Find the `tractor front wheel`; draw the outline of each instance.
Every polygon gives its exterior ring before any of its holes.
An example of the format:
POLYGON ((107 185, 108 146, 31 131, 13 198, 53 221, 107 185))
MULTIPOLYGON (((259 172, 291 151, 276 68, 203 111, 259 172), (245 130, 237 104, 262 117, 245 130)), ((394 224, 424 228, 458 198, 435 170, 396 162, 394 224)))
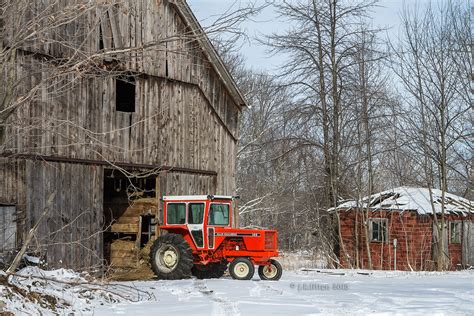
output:
POLYGON ((252 263, 249 259, 243 257, 239 257, 232 261, 229 267, 229 271, 232 278, 238 280, 248 280, 252 279, 253 276, 255 271, 254 265, 252 263))
POLYGON ((276 281, 280 279, 282 275, 282 268, 281 264, 277 261, 273 259, 270 259, 270 263, 269 265, 259 266, 258 270, 259 278, 263 280, 276 281))
POLYGON ((191 271, 193 276, 194 275, 199 279, 203 279, 218 278, 222 277, 227 269, 227 264, 221 263, 210 263, 206 265, 194 265, 191 271))
POLYGON ((152 245, 150 255, 150 263, 153 271, 159 279, 175 280, 179 279, 188 278, 191 276, 191 269, 193 265, 193 257, 192 250, 186 240, 181 235, 169 233, 170 234, 163 235, 157 238, 152 245))

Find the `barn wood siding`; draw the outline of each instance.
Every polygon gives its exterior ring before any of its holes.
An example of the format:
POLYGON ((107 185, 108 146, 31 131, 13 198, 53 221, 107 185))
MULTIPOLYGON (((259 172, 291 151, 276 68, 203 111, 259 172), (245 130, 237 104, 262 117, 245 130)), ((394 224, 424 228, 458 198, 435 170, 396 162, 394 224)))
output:
MULTIPOLYGON (((74 158, 162 165, 218 172, 216 194, 234 194, 236 144, 238 136, 237 122, 240 110, 227 88, 184 23, 174 6, 165 1, 153 2, 143 1, 120 1, 116 7, 106 6, 83 15, 73 23, 67 24, 48 35, 53 41, 34 42, 27 45, 18 54, 18 77, 24 78, 20 89, 25 93, 53 75, 57 75, 57 68, 49 62, 49 57, 70 56, 73 52, 54 41, 63 38, 72 39, 74 45, 84 52, 98 52, 99 33, 101 29, 105 48, 136 47, 152 47, 147 49, 112 56, 123 65, 122 71, 131 71, 137 75, 136 86, 136 113, 116 112, 115 107, 115 76, 91 73, 59 75, 42 87, 35 102, 21 106, 10 119, 7 131, 7 149, 13 153, 51 155, 74 158), (65 36, 83 32, 89 29, 88 37, 65 36)), ((46 1, 31 7, 33 11, 39 11, 46 1)))
POLYGON ((102 262, 102 252, 103 198, 102 194, 103 178, 103 167, 77 164, 26 161, 26 168, 27 176, 26 183, 28 195, 26 203, 27 219, 27 228, 32 227, 40 217, 46 206, 46 202, 52 193, 57 192, 49 211, 39 225, 35 241, 31 248, 44 256, 50 268, 61 267, 68 267, 78 269, 88 269, 100 266, 102 262))
MULTIPOLYGON (((239 108, 231 97, 228 89, 216 70, 216 66, 209 61, 199 43, 204 35, 195 35, 185 23, 175 6, 166 1, 153 2, 146 0, 120 0, 115 6, 105 5, 94 10, 88 10, 73 22, 64 25, 47 34, 48 40, 35 41, 23 45, 22 50, 26 53, 35 53, 36 64, 43 58, 49 58, 78 56, 75 49, 87 55, 99 52, 99 33, 102 28, 105 50, 112 49, 120 50, 133 48, 132 52, 118 53, 110 56, 110 59, 117 60, 124 70, 196 85, 210 102, 235 135, 237 131, 237 119, 239 108), (63 39, 67 39, 66 46, 63 39)), ((44 1, 31 7, 31 10, 37 13, 51 1, 44 1)), ((55 10, 60 10, 84 1, 76 0, 67 4, 58 4, 55 10)))
POLYGON ((72 90, 54 98, 50 97, 57 86, 52 83, 50 94, 45 94, 45 102, 36 102, 28 106, 21 107, 11 118, 7 134, 7 147, 11 152, 21 154, 34 154, 82 159, 99 160, 178 167, 217 172, 218 178, 217 194, 234 194, 236 139, 198 87, 151 77, 137 79, 137 104, 135 114, 115 111, 115 82, 113 78, 97 79, 81 79, 72 90))
POLYGON ((12 251, 16 249, 16 233, 17 227, 15 219, 16 211, 15 206, 9 206, 0 204, 0 265, 10 259, 12 251))

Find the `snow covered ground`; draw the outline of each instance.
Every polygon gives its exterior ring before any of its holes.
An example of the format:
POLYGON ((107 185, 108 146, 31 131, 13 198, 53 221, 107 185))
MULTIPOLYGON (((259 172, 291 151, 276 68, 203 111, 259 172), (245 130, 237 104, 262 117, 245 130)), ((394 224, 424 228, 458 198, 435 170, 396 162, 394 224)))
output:
MULTIPOLYGON (((67 315, 72 312, 76 315, 207 315, 361 315, 474 315, 474 271, 448 272, 444 273, 430 272, 400 272, 344 270, 286 271, 279 282, 259 281, 257 274, 252 281, 235 281, 228 277, 214 280, 198 280, 121 282, 102 288, 91 285, 87 288, 47 282, 38 285, 33 278, 16 282, 34 289, 46 288, 47 293, 59 296, 57 313, 67 315)), ((4 301, 3 305, 33 315, 39 311, 44 312, 41 308, 28 310, 34 306, 23 303, 23 307, 10 296, 9 300, 2 295, 0 301, 4 301)), ((62 273, 49 272, 48 277, 74 281, 80 283, 85 280, 64 270, 58 270, 62 273)), ((30 270, 27 274, 36 274, 30 270)))

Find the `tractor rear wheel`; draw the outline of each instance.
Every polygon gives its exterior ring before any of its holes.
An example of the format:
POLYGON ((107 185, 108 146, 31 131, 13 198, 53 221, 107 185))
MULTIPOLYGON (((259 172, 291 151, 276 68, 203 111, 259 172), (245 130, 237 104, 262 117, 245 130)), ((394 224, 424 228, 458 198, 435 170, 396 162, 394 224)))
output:
POLYGON ((253 263, 248 259, 243 257, 239 257, 232 261, 229 267, 229 271, 232 278, 238 280, 249 280, 253 277, 255 270, 253 263))
POLYGON ((227 269, 227 264, 221 263, 210 263, 206 265, 194 265, 191 271, 193 276, 194 275, 199 279, 203 279, 218 278, 222 277, 227 269))
POLYGON ((280 279, 282 275, 282 268, 281 264, 277 261, 273 259, 269 259, 270 263, 269 265, 259 266, 258 270, 259 278, 263 280, 276 281, 280 279))
POLYGON ((187 278, 191 277, 191 269, 193 265, 193 257, 192 250, 186 240, 181 235, 169 233, 158 237, 154 242, 151 248, 150 257, 150 262, 152 269, 158 278, 161 279, 173 280, 187 278))

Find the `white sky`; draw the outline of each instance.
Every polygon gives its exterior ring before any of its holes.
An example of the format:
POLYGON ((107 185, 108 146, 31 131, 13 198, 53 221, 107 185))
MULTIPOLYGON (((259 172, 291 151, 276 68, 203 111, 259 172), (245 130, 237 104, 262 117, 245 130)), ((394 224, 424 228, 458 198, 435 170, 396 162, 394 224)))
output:
MULTIPOLYGON (((242 48, 242 52, 246 58, 248 65, 256 70, 274 71, 284 60, 284 56, 270 56, 266 51, 265 47, 259 44, 254 38, 260 35, 275 32, 286 29, 287 25, 278 20, 276 15, 272 8, 268 7, 260 15, 254 18, 255 21, 246 22, 243 26, 247 34, 251 39, 251 43, 245 44, 242 48)), ((374 9, 373 16, 373 23, 374 27, 390 28, 385 36, 397 36, 399 25, 399 21, 400 11, 404 5, 413 6, 417 3, 422 5, 427 3, 431 0, 380 0, 377 8, 374 9)), ((203 26, 209 25, 215 17, 223 13, 231 6, 240 3, 245 4, 250 0, 186 0, 203 26)), ((252 0, 260 4, 265 3, 265 0, 252 0)), ((432 2, 440 2, 448 0, 436 0, 432 2)))

